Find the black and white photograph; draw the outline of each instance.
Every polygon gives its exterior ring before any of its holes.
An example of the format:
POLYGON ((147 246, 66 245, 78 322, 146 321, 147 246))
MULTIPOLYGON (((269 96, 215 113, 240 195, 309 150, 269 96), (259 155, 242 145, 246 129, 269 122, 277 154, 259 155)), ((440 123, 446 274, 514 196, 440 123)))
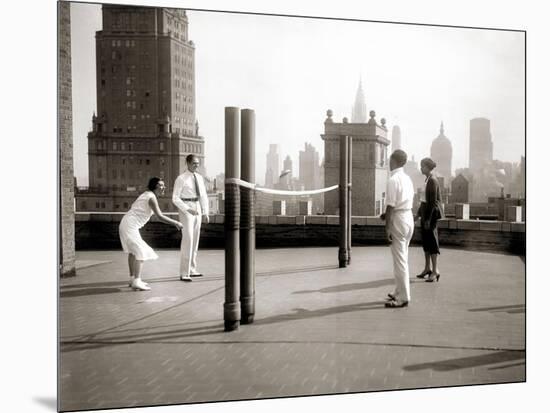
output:
MULTIPOLYGON (((528 334, 535 328, 526 314, 541 316, 547 302, 527 299, 544 270, 525 258, 535 244, 532 206, 543 207, 544 182, 529 181, 536 175, 544 180, 544 163, 527 177, 528 149, 537 141, 529 127, 529 27, 511 18, 441 18, 402 11, 369 13, 366 5, 356 13, 336 5, 315 8, 222 2, 134 1, 112 2, 52 1, 55 35, 48 89, 54 93, 47 157, 52 174, 43 177, 35 170, 36 187, 50 179, 48 228, 27 232, 50 232, 45 252, 52 261, 46 294, 56 306, 31 305, 32 310, 51 312, 52 326, 38 321, 28 348, 42 346, 35 338, 48 330, 49 394, 33 394, 34 405, 52 411, 263 411, 323 409, 416 411, 427 405, 430 411, 467 409, 486 410, 500 398, 499 411, 508 411, 504 401, 530 384, 530 367, 544 365, 534 359, 528 334)), ((30 255, 30 244, 22 260, 37 268, 42 253, 30 255)), ((16 178, 22 192, 32 191, 30 182, 16 178)), ((25 211, 29 224, 42 217, 25 211)), ((46 276, 29 269, 28 280, 46 276)), ((39 187, 34 204, 44 195, 39 187)))

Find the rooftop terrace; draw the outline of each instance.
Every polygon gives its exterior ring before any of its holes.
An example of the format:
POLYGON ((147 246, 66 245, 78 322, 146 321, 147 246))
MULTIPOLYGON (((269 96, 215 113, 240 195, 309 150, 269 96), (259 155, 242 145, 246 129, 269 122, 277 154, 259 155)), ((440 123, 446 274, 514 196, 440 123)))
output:
POLYGON ((516 382, 525 380, 525 264, 523 256, 449 248, 441 249, 441 282, 430 284, 414 278, 423 266, 423 252, 418 246, 410 249, 411 286, 412 300, 408 309, 385 309, 384 298, 393 287, 390 249, 385 246, 355 246, 352 264, 345 269, 337 269, 337 248, 260 249, 256 255, 256 322, 229 333, 223 332, 224 255, 222 250, 204 249, 199 250, 199 266, 205 277, 183 284, 178 279, 178 250, 159 250, 160 260, 144 264, 143 278, 153 287, 150 292, 132 292, 127 285, 126 255, 120 251, 77 251, 77 277, 60 279, 60 374, 61 408, 67 410, 247 399, 475 384, 516 382))

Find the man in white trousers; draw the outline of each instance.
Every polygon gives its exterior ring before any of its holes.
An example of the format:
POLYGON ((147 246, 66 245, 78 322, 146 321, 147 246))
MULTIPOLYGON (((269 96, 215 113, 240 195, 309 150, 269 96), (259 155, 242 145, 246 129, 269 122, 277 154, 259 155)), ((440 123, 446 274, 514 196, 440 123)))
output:
POLYGON ((395 288, 393 293, 388 294, 389 301, 385 303, 385 307, 396 308, 406 307, 411 300, 410 293, 408 258, 408 247, 414 231, 414 222, 412 210, 414 194, 413 184, 409 176, 404 172, 403 167, 407 161, 407 154, 401 150, 395 150, 390 157, 390 176, 388 180, 386 194, 386 210, 382 217, 386 222, 386 236, 391 245, 391 250, 393 261, 393 268, 395 280, 395 288))
POLYGON ((172 198, 173 203, 178 209, 180 222, 183 224, 181 246, 180 269, 180 280, 190 282, 193 277, 203 276, 197 269, 197 253, 199 241, 201 224, 203 214, 207 223, 209 223, 209 207, 207 193, 203 178, 197 171, 200 164, 199 158, 195 155, 191 154, 186 157, 187 170, 177 177, 175 181, 172 198))

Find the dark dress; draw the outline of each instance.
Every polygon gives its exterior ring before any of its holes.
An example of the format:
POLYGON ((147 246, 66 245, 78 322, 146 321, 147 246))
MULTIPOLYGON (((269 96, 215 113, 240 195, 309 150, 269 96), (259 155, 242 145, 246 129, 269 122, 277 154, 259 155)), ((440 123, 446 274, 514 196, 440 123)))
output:
POLYGON ((426 180, 426 186, 425 193, 426 201, 421 203, 418 213, 421 219, 421 234, 423 250, 431 254, 440 254, 437 225, 438 220, 442 217, 441 201, 441 197, 438 180, 433 175, 429 175, 426 180), (429 221, 429 229, 425 229, 425 223, 429 221))

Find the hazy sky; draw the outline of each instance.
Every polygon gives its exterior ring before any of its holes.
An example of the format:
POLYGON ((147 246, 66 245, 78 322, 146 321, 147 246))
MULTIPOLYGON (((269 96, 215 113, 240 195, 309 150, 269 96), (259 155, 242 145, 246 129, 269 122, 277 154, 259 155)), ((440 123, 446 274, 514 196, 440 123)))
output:
MULTIPOLYGON (((189 11, 189 35, 196 45, 196 111, 201 133, 206 143, 206 169, 211 176, 224 171, 224 106, 233 106, 254 109, 256 113, 256 175, 260 184, 264 182, 266 154, 270 143, 279 143, 281 160, 289 154, 294 162, 294 175, 298 175, 298 154, 306 141, 312 143, 323 158, 323 142, 320 137, 327 109, 333 109, 335 121, 341 121, 344 116, 349 117, 361 75, 368 111, 375 109, 378 121, 385 116, 389 132, 395 124, 400 125, 404 150, 418 159, 429 155, 431 142, 439 133, 440 122, 444 121, 445 133, 453 145, 453 169, 468 166, 469 120, 474 117, 490 118, 495 158, 516 163, 524 153, 524 34, 516 32, 328 20, 189 11)), ((91 128, 91 115, 96 108, 95 79, 95 31, 101 29, 101 9, 98 5, 72 4, 72 49, 75 170, 80 185, 87 184, 87 151, 86 134, 91 128)))

